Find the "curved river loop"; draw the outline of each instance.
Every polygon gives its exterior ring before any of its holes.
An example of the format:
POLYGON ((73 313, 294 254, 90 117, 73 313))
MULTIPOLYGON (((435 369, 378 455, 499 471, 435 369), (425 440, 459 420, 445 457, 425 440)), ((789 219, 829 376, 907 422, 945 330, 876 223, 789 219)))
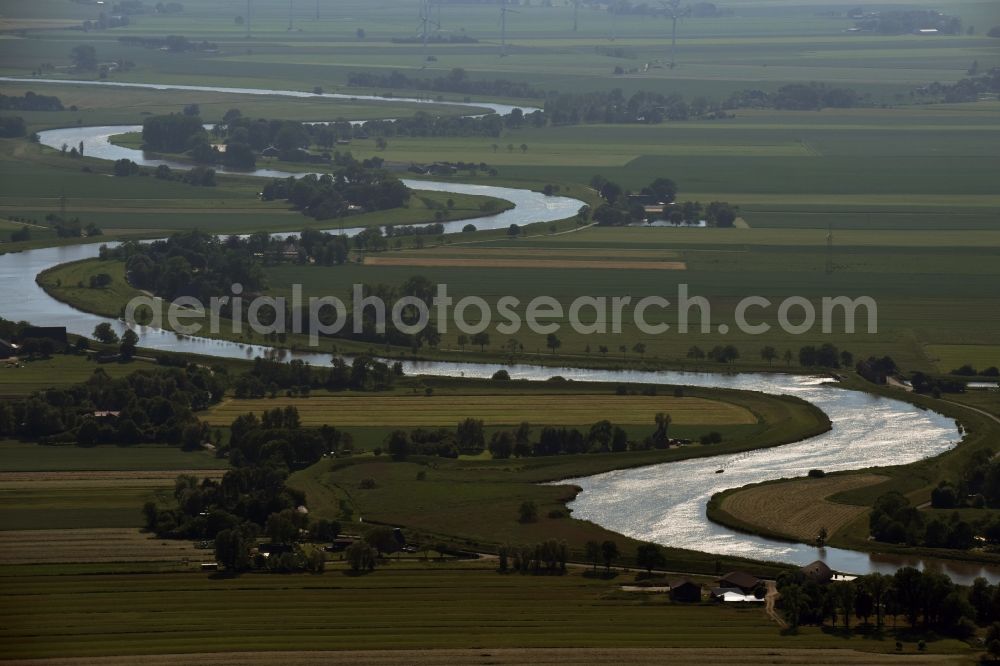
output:
MULTIPOLYGON (((813 403, 831 418, 831 431, 797 443, 738 454, 679 461, 567 480, 583 490, 569 505, 575 518, 588 520, 625 535, 673 547, 803 565, 820 558, 837 571, 860 574, 878 571, 889 573, 904 565, 937 568, 965 585, 978 575, 1000 582, 1000 566, 895 555, 883 555, 780 541, 738 532, 709 521, 705 514, 706 501, 716 492, 753 483, 805 475, 812 468, 835 471, 905 464, 942 453, 955 446, 961 438, 955 421, 905 402, 841 388, 828 378, 764 373, 721 374, 666 371, 604 370, 519 364, 506 367, 512 378, 543 380, 555 375, 577 382, 630 382, 727 388, 793 395, 813 403)), ((80 311, 47 295, 35 282, 35 275, 59 264, 99 256, 97 243, 39 249, 0 255, 0 282, 5 286, 0 315, 11 320, 25 320, 37 325, 64 325, 72 333, 89 336, 96 324, 110 320, 80 311)), ((444 223, 448 233, 472 222, 479 230, 559 220, 574 215, 583 203, 566 197, 547 197, 531 190, 406 179, 409 188, 486 195, 514 202, 515 208, 488 217, 444 223)), ((300 359, 318 366, 328 365, 331 355, 187 336, 148 327, 137 327, 142 348, 229 358, 269 357, 284 360, 300 359)), ((50 147, 84 144, 85 155, 112 160, 128 158, 145 167, 163 164, 187 169, 190 165, 146 157, 142 151, 109 144, 112 135, 141 130, 140 126, 71 127, 40 132, 40 142, 50 147)), ((379 97, 219 87, 13 79, 0 76, 0 81, 97 85, 343 99, 387 100, 379 97)), ((408 374, 489 378, 499 365, 452 362, 410 361, 403 364, 408 374)), ((506 114, 514 107, 471 102, 464 105, 506 114)), ((302 176, 269 169, 258 169, 248 174, 263 177, 302 176)), ((427 100, 390 98, 394 101, 435 104, 427 100)), ((125 323, 111 321, 120 333, 125 323)), ((350 235, 358 229, 337 229, 350 235)))

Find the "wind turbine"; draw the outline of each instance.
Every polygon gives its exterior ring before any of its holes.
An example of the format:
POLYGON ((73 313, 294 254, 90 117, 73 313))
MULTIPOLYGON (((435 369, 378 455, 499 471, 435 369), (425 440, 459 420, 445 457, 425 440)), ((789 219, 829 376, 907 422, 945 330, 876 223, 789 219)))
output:
POLYGON ((292 32, 293 28, 293 4, 294 0, 289 0, 289 21, 287 30, 292 32))
POLYGON ((672 21, 672 33, 670 59, 670 68, 673 69, 676 64, 675 59, 677 23, 680 18, 690 15, 690 7, 681 8, 680 5, 681 0, 660 0, 664 8, 666 16, 672 21))
POLYGON ((573 7, 574 11, 573 16, 573 31, 575 34, 578 30, 578 24, 579 0, 573 0, 573 7))
POLYGON ((501 57, 506 57, 506 29, 507 13, 520 13, 515 10, 509 9, 507 6, 507 0, 501 0, 500 7, 501 42, 501 57))
POLYGON ((246 38, 249 39, 251 35, 251 0, 247 0, 246 21, 246 38))

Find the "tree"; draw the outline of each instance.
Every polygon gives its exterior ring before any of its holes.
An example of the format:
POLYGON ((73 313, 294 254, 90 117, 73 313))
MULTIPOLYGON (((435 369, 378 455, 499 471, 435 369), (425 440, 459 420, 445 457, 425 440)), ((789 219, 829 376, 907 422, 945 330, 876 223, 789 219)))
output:
POLYGON ((239 528, 223 529, 215 537, 215 553, 216 561, 227 570, 235 572, 245 571, 250 568, 250 543, 239 528))
POLYGON ((94 339, 103 344, 117 344, 119 340, 110 323, 106 322, 102 322, 96 326, 93 332, 94 339))
POLYGON ((881 628, 883 621, 883 616, 884 610, 891 592, 892 582, 892 577, 879 573, 873 573, 861 578, 861 583, 867 590, 872 599, 873 606, 876 617, 876 625, 881 628))
POLYGON ((375 570, 377 558, 377 554, 375 550, 363 540, 357 540, 347 547, 345 551, 345 556, 352 570, 356 573, 375 570))
POLYGON ((464 351, 465 346, 469 343, 469 337, 464 334, 460 334, 457 338, 457 343, 462 350, 464 351))
POLYGON ((370 547, 374 548, 378 555, 382 555, 395 552, 399 550, 401 544, 396 535, 397 534, 393 528, 386 526, 378 526, 368 531, 364 536, 364 540, 370 547))
POLYGON ((701 360, 705 358, 706 354, 700 347, 696 346, 691 346, 687 352, 687 358, 697 360, 701 360))
POLYGON ((457 445, 462 453, 477 454, 482 451, 485 446, 484 421, 471 418, 467 418, 458 424, 456 432, 457 445))
POLYGON ((485 347, 490 344, 490 335, 485 332, 480 332, 472 335, 471 340, 472 344, 480 345, 481 351, 484 351, 485 347))
POLYGON ((532 501, 523 501, 519 508, 519 522, 524 523, 536 522, 538 517, 538 512, 537 505, 532 501))
POLYGON ((850 627, 850 616, 854 613, 855 607, 855 599, 856 593, 854 581, 841 582, 830 584, 830 593, 833 597, 837 607, 842 611, 845 629, 850 627))
POLYGON ((646 350, 646 345, 640 342, 633 345, 632 351, 640 355, 640 357, 644 357, 644 354, 646 350))
POLYGON ((496 459, 507 459, 512 455, 514 448, 514 437, 510 431, 505 430, 493 433, 489 446, 489 450, 492 457, 496 459))
POLYGON ((782 587, 781 592, 781 602, 785 617, 789 625, 794 628, 799 625, 801 616, 804 611, 808 610, 808 600, 801 586, 794 584, 782 587))
POLYGON ((767 361, 770 366, 773 362, 778 356, 776 349, 772 346, 765 346, 760 350, 760 355, 763 360, 767 361))
POLYGON ((662 568, 666 566, 666 558, 661 548, 655 544, 645 543, 638 546, 636 553, 636 564, 645 569, 649 575, 654 568, 662 568))
POLYGON ((667 448, 669 441, 669 428, 672 422, 672 418, 668 413, 660 412, 655 415, 655 422, 656 428, 652 437, 654 447, 661 449, 667 448))
POLYGON ((561 340, 553 333, 548 334, 546 339, 547 347, 551 349, 554 355, 556 351, 561 345, 561 340))
POLYGON ((786 366, 790 366, 793 359, 794 359, 794 355, 790 349, 786 349, 783 355, 783 359, 786 363, 786 366))
POLYGON ((75 46, 71 52, 70 57, 74 67, 79 70, 84 71, 93 70, 97 68, 97 55, 94 46, 84 44, 75 46))
POLYGON ((606 572, 610 574, 610 569, 612 564, 620 555, 616 542, 609 540, 605 540, 601 545, 601 554, 606 568, 606 572))
POLYGON ((119 352, 123 360, 131 360, 134 356, 139 339, 139 337, 132 329, 127 329, 123 334, 121 338, 121 343, 119 348, 119 352))
POLYGON ((331 541, 337 538, 341 527, 338 522, 325 519, 320 519, 309 526, 309 532, 310 538, 317 541, 331 541))
POLYGON ((286 544, 294 542, 298 535, 299 529, 289 513, 283 512, 270 514, 266 520, 264 532, 271 542, 277 544, 286 544))
POLYGON ((592 540, 585 543, 585 556, 587 560, 592 563, 594 572, 596 572, 597 565, 601 558, 601 545, 596 541, 592 540))
POLYGON ((406 458, 410 450, 410 444, 409 437, 405 431, 397 429, 391 432, 387 437, 385 441, 385 448, 392 457, 399 459, 406 458))
POLYGON ((915 627, 924 603, 924 575, 917 569, 913 567, 904 567, 896 571, 893 577, 895 598, 906 617, 911 627, 915 627))

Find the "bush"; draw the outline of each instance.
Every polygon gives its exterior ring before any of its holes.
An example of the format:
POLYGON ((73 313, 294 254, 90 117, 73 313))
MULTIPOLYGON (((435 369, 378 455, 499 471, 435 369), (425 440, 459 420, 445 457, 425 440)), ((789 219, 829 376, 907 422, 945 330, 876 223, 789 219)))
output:
POLYGON ((714 444, 722 442, 722 435, 715 431, 709 433, 700 437, 700 443, 704 445, 714 444))
POLYGON ((820 469, 812 469, 808 471, 808 476, 812 478, 821 478, 825 477, 825 472, 820 469))
POLYGON ((496 372, 492 375, 492 380, 504 381, 508 381, 511 379, 509 373, 505 369, 501 369, 496 372))

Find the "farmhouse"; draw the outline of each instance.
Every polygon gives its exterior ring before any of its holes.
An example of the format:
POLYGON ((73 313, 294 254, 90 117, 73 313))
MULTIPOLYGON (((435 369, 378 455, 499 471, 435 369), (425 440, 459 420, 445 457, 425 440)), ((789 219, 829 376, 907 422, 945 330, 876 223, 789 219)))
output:
POLYGON ((823 561, 816 561, 801 568, 803 575, 810 581, 822 584, 830 582, 834 576, 834 572, 823 561))
POLYGON ((723 588, 736 588, 747 594, 751 593, 761 581, 756 577, 751 574, 741 571, 733 571, 719 579, 719 586, 723 588))
POLYGON ((710 589, 710 593, 714 601, 728 603, 762 602, 764 600, 752 594, 745 594, 740 588, 722 587, 718 587, 710 589))
POLYGON ((678 579, 670 582, 670 596, 672 600, 687 603, 695 603, 701 601, 701 595, 702 589, 700 584, 694 582, 689 579, 678 579))

